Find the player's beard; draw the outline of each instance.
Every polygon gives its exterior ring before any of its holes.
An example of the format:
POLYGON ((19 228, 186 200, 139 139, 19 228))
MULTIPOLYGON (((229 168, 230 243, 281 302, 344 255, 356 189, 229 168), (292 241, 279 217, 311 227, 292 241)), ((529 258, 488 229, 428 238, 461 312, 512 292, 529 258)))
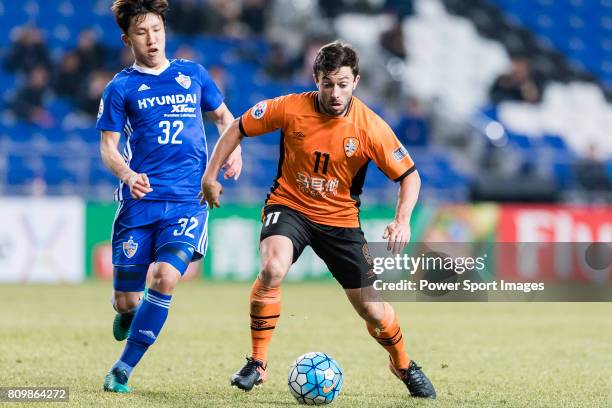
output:
POLYGON ((350 98, 349 97, 346 101, 338 100, 338 102, 342 103, 341 109, 337 109, 341 106, 332 106, 332 101, 330 100, 324 102, 319 99, 319 104, 324 112, 329 115, 334 116, 341 116, 346 112, 350 98))

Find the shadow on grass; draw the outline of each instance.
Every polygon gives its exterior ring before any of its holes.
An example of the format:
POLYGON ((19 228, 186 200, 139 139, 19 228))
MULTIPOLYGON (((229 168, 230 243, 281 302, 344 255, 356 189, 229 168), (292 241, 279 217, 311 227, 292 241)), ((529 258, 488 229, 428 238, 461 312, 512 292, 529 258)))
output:
POLYGON ((203 390, 201 394, 195 393, 177 395, 175 390, 167 392, 154 390, 140 390, 131 395, 138 396, 146 400, 157 403, 169 403, 172 405, 183 407, 190 406, 198 406, 207 407, 218 406, 220 407, 233 406, 263 407, 268 406, 294 406, 297 404, 293 401, 288 401, 285 399, 277 398, 273 395, 262 395, 242 393, 235 393, 229 392, 222 395, 212 392, 203 390))

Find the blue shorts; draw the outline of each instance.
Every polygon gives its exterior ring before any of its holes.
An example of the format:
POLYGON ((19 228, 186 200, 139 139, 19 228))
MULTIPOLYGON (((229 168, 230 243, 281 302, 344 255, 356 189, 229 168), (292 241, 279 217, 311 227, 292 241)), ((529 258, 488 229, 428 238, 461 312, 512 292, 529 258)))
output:
POLYGON ((114 289, 120 291, 135 292, 144 290, 147 271, 150 264, 159 260, 165 261, 169 250, 173 251, 182 257, 184 262, 171 263, 183 274, 189 263, 200 259, 205 255, 207 246, 207 226, 208 214, 207 209, 198 203, 144 200, 125 200, 120 202, 113 225, 112 240, 114 275, 114 289))

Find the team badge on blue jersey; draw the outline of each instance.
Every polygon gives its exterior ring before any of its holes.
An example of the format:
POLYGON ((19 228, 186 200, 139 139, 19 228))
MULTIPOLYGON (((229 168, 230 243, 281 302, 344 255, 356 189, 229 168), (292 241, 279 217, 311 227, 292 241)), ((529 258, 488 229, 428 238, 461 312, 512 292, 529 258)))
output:
POLYGON ((261 101, 254 106, 252 110, 252 114, 253 118, 258 119, 260 119, 264 114, 266 110, 267 106, 266 102, 265 101, 261 101))
POLYGON ((132 258, 135 254, 138 248, 138 243, 134 242, 131 236, 130 238, 127 242, 123 242, 123 251, 126 257, 128 258, 132 258))
POLYGON ((191 84, 191 77, 184 75, 180 72, 179 73, 179 74, 175 79, 183 88, 188 89, 190 88, 191 84))

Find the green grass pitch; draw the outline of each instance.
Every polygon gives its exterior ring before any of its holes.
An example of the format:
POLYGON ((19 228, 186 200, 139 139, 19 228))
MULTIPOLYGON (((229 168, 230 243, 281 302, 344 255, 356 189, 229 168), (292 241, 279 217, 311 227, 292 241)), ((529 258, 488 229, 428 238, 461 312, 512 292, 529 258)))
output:
POLYGON ((344 388, 332 407, 612 407, 612 303, 395 303, 409 352, 424 368, 438 391, 438 401, 420 401, 409 398, 405 387, 388 372, 386 352, 367 335, 364 324, 352 310, 340 287, 331 283, 287 284, 282 288, 283 312, 273 340, 269 357, 269 381, 249 394, 229 387, 229 376, 242 365, 249 350, 248 303, 249 284, 181 283, 174 297, 168 321, 157 342, 134 371, 129 384, 135 389, 131 395, 107 394, 101 390, 104 375, 123 349, 112 337, 111 328, 114 313, 110 304, 111 283, 91 282, 80 286, 0 286, 1 311, 0 318, 0 386, 69 386, 71 400, 65 406, 91 407, 108 406, 128 408, 143 407, 267 407, 298 406, 286 387, 287 370, 294 358, 308 351, 323 351, 336 358, 344 372, 344 388))

